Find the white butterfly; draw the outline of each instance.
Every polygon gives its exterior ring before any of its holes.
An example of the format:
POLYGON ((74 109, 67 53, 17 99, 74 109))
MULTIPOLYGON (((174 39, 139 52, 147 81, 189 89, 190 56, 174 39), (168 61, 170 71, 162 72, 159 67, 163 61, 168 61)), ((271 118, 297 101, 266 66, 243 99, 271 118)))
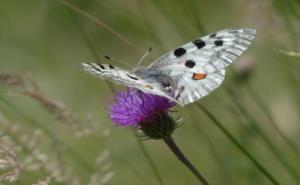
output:
POLYGON ((219 86, 225 78, 225 68, 235 60, 248 48, 255 36, 256 30, 250 29, 226 29, 195 40, 173 50, 160 57, 147 67, 140 67, 131 71, 126 70, 108 64, 82 63, 81 65, 84 70, 93 75, 102 79, 110 80, 122 85, 138 89, 144 92, 162 96, 174 101, 183 106, 190 103, 194 102, 207 95, 219 86))

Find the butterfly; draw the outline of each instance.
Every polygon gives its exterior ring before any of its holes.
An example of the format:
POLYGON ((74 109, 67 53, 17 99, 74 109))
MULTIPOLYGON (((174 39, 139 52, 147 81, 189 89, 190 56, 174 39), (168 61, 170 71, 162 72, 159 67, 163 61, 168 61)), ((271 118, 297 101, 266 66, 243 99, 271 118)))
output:
POLYGON ((165 97, 183 106, 196 101, 207 95, 215 89, 220 86, 224 79, 225 75, 225 68, 235 61, 250 45, 252 40, 255 39, 256 29, 225 29, 197 39, 179 47, 163 55, 147 67, 139 67, 132 70, 131 71, 114 66, 110 64, 82 63, 80 65, 85 71, 99 78, 112 81, 122 85, 143 91, 143 92, 165 97))

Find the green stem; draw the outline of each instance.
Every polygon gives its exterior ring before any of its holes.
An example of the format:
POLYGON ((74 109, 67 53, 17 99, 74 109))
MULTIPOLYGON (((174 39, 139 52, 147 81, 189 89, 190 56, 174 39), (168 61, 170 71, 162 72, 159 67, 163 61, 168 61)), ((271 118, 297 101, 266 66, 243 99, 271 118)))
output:
POLYGON ((203 185, 209 185, 208 181, 205 178, 191 162, 187 159, 183 153, 179 148, 174 141, 171 136, 170 136, 163 139, 166 144, 176 156, 190 171, 194 174, 203 185))
MULTIPOLYGON (((101 61, 99 55, 98 55, 96 50, 92 43, 88 37, 88 35, 81 24, 77 18, 74 14, 73 12, 69 11, 70 15, 74 21, 76 25, 77 25, 82 36, 87 45, 91 52, 93 56, 99 64, 101 61)), ((116 92, 114 87, 113 86, 109 81, 105 80, 105 82, 111 91, 114 93, 116 92)))
POLYGON ((289 174, 294 180, 296 182, 300 182, 300 179, 298 174, 296 171, 289 163, 281 153, 275 146, 269 138, 262 130, 258 125, 256 122, 249 114, 241 104, 239 101, 239 96, 233 94, 229 89, 228 92, 230 94, 234 104, 236 105, 241 114, 243 114, 247 119, 251 125, 252 127, 261 138, 262 140, 271 151, 281 164, 287 170, 289 174))
POLYGON ((142 0, 135 0, 136 4, 137 4, 138 8, 137 10, 139 14, 140 14, 147 31, 147 32, 150 36, 153 41, 152 42, 156 43, 156 47, 158 47, 157 51, 166 52, 166 49, 162 46, 164 45, 162 41, 158 36, 154 29, 149 20, 148 21, 149 15, 147 13, 147 8, 146 10, 145 2, 142 0))
POLYGON ((299 148, 282 132, 278 126, 278 125, 275 120, 271 114, 271 113, 263 99, 262 99, 254 88, 250 85, 248 86, 247 87, 247 91, 248 89, 250 95, 255 102, 261 109, 270 121, 272 125, 277 132, 280 136, 291 149, 292 149, 296 156, 300 156, 299 148))
POLYGON ((57 0, 58 2, 67 7, 75 12, 76 12, 87 18, 112 34, 121 40, 125 43, 133 48, 138 51, 141 51, 135 44, 122 35, 107 24, 98 18, 86 12, 75 5, 71 3, 64 0, 57 0))
POLYGON ((138 169, 137 169, 131 164, 127 161, 114 154, 112 154, 112 157, 116 160, 117 160, 121 163, 123 163, 127 167, 138 177, 143 181, 143 184, 151 185, 151 183, 142 175, 138 169))
POLYGON ((198 103, 196 103, 196 106, 203 110, 204 112, 213 122, 235 145, 242 153, 248 157, 262 174, 275 185, 281 185, 273 176, 263 165, 259 163, 257 159, 250 154, 242 145, 238 142, 220 122, 220 121, 215 118, 207 109, 198 103))
MULTIPOLYGON (((208 135, 204 130, 206 129, 202 129, 198 126, 200 125, 196 123, 196 119, 195 121, 192 121, 193 126, 199 136, 200 138, 201 136, 201 140, 206 140, 207 144, 210 149, 212 156, 213 157, 215 162, 219 165, 221 165, 222 170, 220 170, 220 174, 221 174, 225 177, 223 178, 224 180, 223 182, 224 184, 226 180, 226 184, 230 185, 234 185, 235 183, 233 180, 232 176, 229 171, 224 162, 221 158, 219 153, 208 135)), ((194 118, 194 116, 190 117, 193 118, 194 118)), ((196 116, 195 118, 197 119, 196 116)))
MULTIPOLYGON (((270 121, 271 124, 275 130, 278 134, 298 158, 300 156, 300 152, 298 147, 284 134, 278 126, 278 125, 271 113, 267 105, 263 99, 258 93, 253 86, 250 85, 252 84, 246 84, 245 87, 248 92, 253 100, 262 111, 265 115, 270 121)), ((227 90, 232 97, 232 98, 237 106, 239 102, 235 99, 242 93, 238 92, 235 92, 230 89, 227 89, 227 90)), ((230 70, 235 74, 233 75, 237 75, 236 71, 234 70, 230 70)), ((234 89, 236 88, 231 88, 234 89)), ((243 106, 238 106, 241 107, 243 106)))
POLYGON ((145 147, 138 136, 135 136, 137 142, 139 146, 142 151, 142 152, 152 169, 157 179, 161 185, 164 185, 164 183, 161 176, 160 177, 160 173, 159 173, 157 168, 145 147))

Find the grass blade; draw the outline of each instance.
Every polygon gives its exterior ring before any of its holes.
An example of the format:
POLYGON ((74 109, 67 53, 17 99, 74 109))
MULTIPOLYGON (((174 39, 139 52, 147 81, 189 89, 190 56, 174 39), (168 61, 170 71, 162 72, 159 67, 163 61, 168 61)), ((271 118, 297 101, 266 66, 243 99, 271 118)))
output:
POLYGON ((159 182, 160 185, 164 185, 164 183, 160 174, 154 162, 150 156, 144 145, 140 139, 139 137, 134 134, 134 136, 143 154, 153 171, 156 177, 159 182))
POLYGON ((140 48, 139 48, 132 42, 118 32, 116 31, 108 25, 99 19, 94 16, 89 14, 78 7, 74 5, 73 4, 63 0, 58 0, 58 2, 69 8, 78 13, 86 17, 100 26, 108 31, 121 40, 125 43, 133 48, 138 51, 141 51, 140 48))
POLYGON ((266 168, 254 157, 239 143, 221 123, 215 116, 208 111, 205 107, 198 103, 196 103, 196 106, 202 110, 213 122, 230 140, 245 156, 249 159, 266 178, 275 185, 281 185, 266 168))

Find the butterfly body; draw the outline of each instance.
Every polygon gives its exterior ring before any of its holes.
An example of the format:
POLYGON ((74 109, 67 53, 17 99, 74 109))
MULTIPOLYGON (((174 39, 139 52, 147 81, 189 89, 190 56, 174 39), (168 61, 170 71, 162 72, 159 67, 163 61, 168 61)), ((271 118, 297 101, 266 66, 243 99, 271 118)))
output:
POLYGON ((207 95, 216 88, 223 82, 225 75, 225 68, 238 58, 250 45, 255 36, 255 30, 251 29, 226 29, 195 40, 173 50, 157 59, 150 65, 146 67, 140 67, 132 71, 125 70, 111 65, 90 63, 82 63, 81 65, 85 71, 102 79, 110 80, 122 85, 138 89, 145 92, 165 97, 181 105, 185 105, 193 102, 207 95))

